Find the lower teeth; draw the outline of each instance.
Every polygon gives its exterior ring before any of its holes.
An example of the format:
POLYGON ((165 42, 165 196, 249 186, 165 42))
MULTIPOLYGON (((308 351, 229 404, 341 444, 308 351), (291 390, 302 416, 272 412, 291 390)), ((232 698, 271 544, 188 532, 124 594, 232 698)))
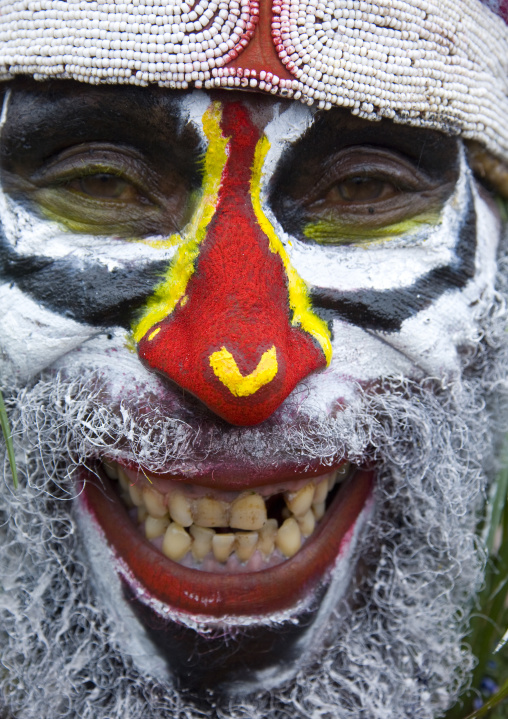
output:
POLYGON ((163 554, 171 560, 179 562, 191 559, 199 563, 209 557, 224 565, 232 557, 241 563, 247 563, 257 551, 266 562, 275 557, 278 549, 279 558, 290 558, 296 554, 306 539, 312 535, 318 522, 324 516, 327 497, 335 485, 343 481, 350 473, 350 463, 345 463, 337 470, 313 479, 295 492, 283 492, 285 506, 280 513, 279 519, 267 516, 266 498, 256 491, 243 492, 230 503, 208 496, 191 499, 175 488, 165 495, 151 487, 143 487, 131 481, 121 466, 108 462, 103 462, 103 468, 108 477, 119 481, 122 499, 129 508, 137 508, 137 523, 143 526, 145 536, 160 547, 163 554))

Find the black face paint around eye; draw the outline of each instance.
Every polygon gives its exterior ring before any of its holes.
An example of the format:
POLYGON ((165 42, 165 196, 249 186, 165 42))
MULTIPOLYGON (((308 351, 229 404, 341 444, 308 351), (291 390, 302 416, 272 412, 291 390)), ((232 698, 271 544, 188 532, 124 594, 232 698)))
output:
POLYGON ((393 290, 377 291, 362 291, 343 293, 336 290, 313 288, 310 293, 316 306, 335 311, 337 315, 366 329, 393 332, 400 329, 402 322, 427 307, 444 292, 462 288, 474 276, 476 245, 476 215, 471 195, 469 195, 468 206, 458 235, 454 262, 449 265, 436 267, 407 287, 393 290))

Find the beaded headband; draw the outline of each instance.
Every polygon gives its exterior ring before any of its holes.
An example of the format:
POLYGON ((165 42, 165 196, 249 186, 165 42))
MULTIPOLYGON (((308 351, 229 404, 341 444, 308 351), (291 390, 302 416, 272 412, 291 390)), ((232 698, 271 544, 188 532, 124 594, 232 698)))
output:
POLYGON ((168 88, 252 88, 327 108, 340 105, 371 121, 385 117, 407 124, 434 128, 480 142, 505 163, 508 159, 508 52, 507 2, 494 0, 409 0, 134 0, 128 3, 97 0, 0 0, 0 81, 22 74, 32 75, 35 79, 68 78, 87 83, 157 84, 168 88))

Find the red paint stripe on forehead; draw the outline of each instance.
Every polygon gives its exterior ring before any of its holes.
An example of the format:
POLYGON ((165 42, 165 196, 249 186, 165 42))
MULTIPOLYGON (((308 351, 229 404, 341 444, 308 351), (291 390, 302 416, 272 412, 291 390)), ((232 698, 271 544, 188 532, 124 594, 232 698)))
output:
POLYGON ((229 68, 255 70, 258 78, 261 71, 270 72, 283 79, 294 79, 293 75, 288 71, 282 62, 276 50, 272 34, 273 15, 271 3, 261 0, 259 7, 259 16, 256 28, 248 44, 238 57, 224 66, 229 68))
POLYGON ((289 305, 288 280, 282 259, 270 246, 270 241, 257 222, 251 195, 251 178, 256 146, 262 134, 243 105, 237 102, 224 102, 221 125, 223 136, 229 138, 227 161, 223 171, 216 210, 200 248, 195 271, 188 284, 185 298, 167 318, 152 327, 139 344, 140 355, 150 367, 159 371, 196 396, 214 412, 233 424, 243 425, 256 424, 271 415, 300 381, 311 372, 326 365, 323 352, 308 333, 291 325, 292 313, 289 305))

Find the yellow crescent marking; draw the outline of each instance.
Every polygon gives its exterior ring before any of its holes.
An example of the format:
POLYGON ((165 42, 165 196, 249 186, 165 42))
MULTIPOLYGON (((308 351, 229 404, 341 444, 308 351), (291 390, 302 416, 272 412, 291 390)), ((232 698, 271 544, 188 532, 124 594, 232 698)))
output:
POLYGON ((251 194, 254 211, 258 222, 263 231, 269 239, 270 250, 281 257, 288 279, 289 301, 293 315, 292 320, 292 326, 299 326, 313 337, 320 345, 324 353, 327 365, 329 365, 332 357, 332 347, 330 334, 327 324, 312 311, 311 304, 306 284, 293 267, 285 250, 272 225, 263 212, 260 198, 262 173, 264 161, 270 147, 269 139, 264 135, 258 142, 256 146, 251 179, 251 194))
MULTIPOLYGON (((191 220, 186 228, 183 240, 164 278, 146 304, 143 315, 133 329, 133 339, 138 343, 153 326, 172 313, 180 300, 184 297, 188 283, 195 270, 195 262, 199 253, 199 247, 206 235, 206 231, 216 209, 223 171, 226 164, 228 139, 223 137, 220 126, 221 116, 221 102, 214 102, 203 116, 203 129, 209 143, 204 160, 204 178, 200 202, 191 220)), ((175 244, 175 238, 171 237, 167 242, 171 244, 175 244)))
POLYGON ((218 378, 234 396, 241 397, 250 396, 274 379, 278 371, 277 355, 275 346, 273 346, 264 352, 256 368, 249 374, 245 376, 242 375, 232 354, 224 347, 210 355, 209 359, 211 367, 218 378))

